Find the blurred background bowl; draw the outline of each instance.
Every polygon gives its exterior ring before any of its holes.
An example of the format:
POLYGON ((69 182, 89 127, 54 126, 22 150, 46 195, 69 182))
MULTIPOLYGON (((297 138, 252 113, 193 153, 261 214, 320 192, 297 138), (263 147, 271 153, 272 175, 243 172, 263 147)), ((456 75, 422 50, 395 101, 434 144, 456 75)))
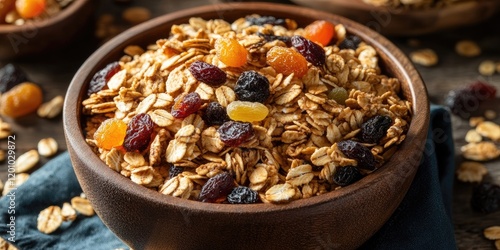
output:
POLYGON ((29 22, 23 25, 0 24, 0 60, 10 60, 23 57, 45 53, 64 47, 72 40, 81 33, 84 26, 89 23, 89 18, 94 12, 94 8, 97 0, 75 0, 54 16, 44 20, 29 22))

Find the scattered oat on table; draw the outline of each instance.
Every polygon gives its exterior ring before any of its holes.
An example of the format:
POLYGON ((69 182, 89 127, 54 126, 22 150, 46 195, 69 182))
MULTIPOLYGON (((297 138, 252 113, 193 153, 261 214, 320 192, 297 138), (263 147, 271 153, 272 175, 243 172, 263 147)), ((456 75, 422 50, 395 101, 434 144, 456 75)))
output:
POLYGON ((86 198, 79 197, 75 197, 71 199, 71 206, 77 211, 82 214, 86 216, 92 216, 94 215, 94 211, 90 203, 86 198))
POLYGON ((5 150, 1 149, 0 150, 0 162, 4 161, 6 158, 6 154, 5 150))
POLYGON ((432 66, 436 65, 438 62, 438 57, 434 50, 430 49, 421 49, 410 53, 410 59, 415 63, 420 65, 429 67, 432 66))
POLYGON ((486 137, 494 141, 500 141, 500 125, 490 121, 486 121, 479 123, 476 128, 476 130, 481 136, 486 137))
POLYGON ((62 110, 63 106, 64 100, 62 96, 57 96, 47 102, 42 104, 37 110, 37 114, 41 117, 46 118, 53 118, 60 114, 62 110))
POLYGON ((486 76, 491 76, 495 73, 496 69, 496 66, 494 61, 489 60, 485 60, 479 64, 478 70, 481 75, 486 76))
POLYGON ((26 173, 20 173, 15 175, 15 180, 7 180, 4 185, 3 192, 2 190, 2 195, 4 196, 9 193, 12 189, 20 186, 26 181, 29 179, 30 175, 26 173))
POLYGON ((469 126, 474 127, 475 127, 486 120, 485 119, 484 117, 471 117, 469 120, 469 126))
POLYGON ((65 202, 62 207, 61 214, 63 218, 64 221, 73 221, 76 219, 77 215, 76 211, 69 202, 65 202))
POLYGON ((500 151, 494 143, 489 141, 481 141, 483 142, 475 143, 469 143, 461 147, 461 151, 464 158, 471 160, 478 161, 486 161, 495 159, 499 157, 500 155, 500 151))
POLYGON ((469 143, 476 143, 481 142, 483 138, 482 137, 476 130, 472 129, 467 132, 465 137, 465 141, 469 143))
POLYGON ((18 173, 22 173, 30 171, 32 168, 36 166, 39 161, 39 154, 37 150, 33 149, 28 151, 17 157, 15 164, 15 172, 18 173))
POLYGON ((500 226, 492 226, 485 229, 484 230, 484 237, 490 240, 500 240, 500 226))
POLYGON ((463 182, 474 182, 478 183, 482 181, 484 176, 488 173, 488 169, 482 164, 477 162, 465 161, 460 164, 459 167, 456 172, 457 176, 458 179, 463 182))
POLYGON ((2 139, 6 138, 10 135, 12 134, 11 125, 8 123, 4 121, 0 118, 0 139, 2 139))
POLYGON ((126 9, 125 9, 122 14, 122 18, 129 23, 133 25, 135 25, 146 21, 150 19, 152 15, 149 9, 148 9, 144 7, 130 7, 126 9))
POLYGON ((458 42, 457 42, 455 46, 455 50, 458 55, 466 57, 473 57, 477 56, 481 54, 481 49, 478 44, 473 41, 469 40, 463 40, 458 42))
POLYGON ((488 110, 485 111, 484 116, 486 119, 493 120, 497 117, 497 115, 496 111, 488 109, 488 110))
POLYGON ((54 138, 50 137, 42 139, 39 141, 37 146, 38 152, 41 156, 50 157, 56 154, 58 150, 58 146, 57 142, 54 138))
POLYGON ((63 218, 61 212, 61 208, 58 206, 49 206, 49 207, 41 211, 38 216, 37 221, 37 227, 39 231, 45 233, 45 234, 49 234, 57 230, 61 225, 63 221, 63 218))

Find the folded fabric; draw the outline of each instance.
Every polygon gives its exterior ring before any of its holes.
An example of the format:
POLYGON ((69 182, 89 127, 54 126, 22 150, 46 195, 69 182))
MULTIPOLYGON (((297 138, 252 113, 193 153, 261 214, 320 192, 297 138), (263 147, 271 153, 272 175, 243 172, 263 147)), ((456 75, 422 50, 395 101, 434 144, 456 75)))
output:
MULTIPOLYGON (((431 119, 426 149, 415 179, 402 203, 381 230, 363 245, 362 249, 456 249, 450 208, 454 168, 454 159, 453 142, 449 113, 441 107, 432 105, 431 110, 431 119)), ((44 234, 37 229, 37 217, 40 211, 51 205, 61 205, 82 192, 72 168, 68 153, 65 152, 45 165, 34 173, 25 183, 0 200, 0 236, 20 249, 98 249, 108 250, 128 247, 113 234, 102 222, 97 215, 90 217, 79 215, 74 222, 64 222, 61 228, 50 234, 44 234)))

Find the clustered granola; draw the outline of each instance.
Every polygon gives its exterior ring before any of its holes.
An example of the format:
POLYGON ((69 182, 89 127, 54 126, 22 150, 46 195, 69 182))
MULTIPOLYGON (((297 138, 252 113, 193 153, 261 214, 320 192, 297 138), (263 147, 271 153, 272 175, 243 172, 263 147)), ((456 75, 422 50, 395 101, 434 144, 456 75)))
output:
MULTIPOLYGON (((133 47, 124 51, 135 51, 122 57, 118 66, 112 63, 103 71, 96 73, 90 88, 104 78, 106 83, 102 89, 89 92, 89 97, 83 101, 83 113, 87 116, 85 130, 87 142, 110 168, 136 183, 164 194, 187 199, 233 203, 264 202, 280 203, 323 194, 351 183, 378 168, 397 150, 397 146, 404 140, 412 116, 410 102, 400 98, 400 81, 382 74, 377 53, 373 47, 348 34, 342 24, 334 25, 334 37, 330 43, 316 51, 324 51, 324 62, 310 61, 309 53, 302 57, 309 58, 302 76, 295 72, 282 73, 281 65, 298 63, 291 61, 270 67, 271 56, 295 55, 297 48, 290 49, 290 37, 304 36, 305 28, 298 28, 294 20, 255 16, 241 18, 231 23, 219 19, 211 20, 191 18, 187 24, 172 25, 170 38, 158 40, 143 51, 133 47), (262 101, 243 101, 244 92, 257 87, 238 85, 242 78, 254 79, 260 89, 263 82, 268 82, 269 97, 262 101), (221 59, 226 51, 220 51, 221 45, 230 50, 241 45, 247 60, 241 66, 227 66, 240 64, 241 56, 223 64, 221 59), (191 70, 195 61, 199 71, 207 69, 217 79, 199 80, 191 70), (250 121, 230 121, 225 111, 226 107, 231 117, 248 114, 250 121), (102 140, 111 132, 123 139, 116 142, 102 140), (213 197, 213 193, 225 193, 229 198, 213 197), (265 113, 262 119, 254 113, 257 108, 265 113), (221 73, 216 68, 220 69, 226 76, 220 85, 221 73), (255 18, 273 22, 256 23, 255 18), (243 137, 234 139, 235 134, 243 137), (231 44, 236 40, 239 45, 231 44)), ((292 40, 292 44, 307 41, 301 38, 292 40)), ((262 97, 258 95, 248 97, 258 99, 262 97)))

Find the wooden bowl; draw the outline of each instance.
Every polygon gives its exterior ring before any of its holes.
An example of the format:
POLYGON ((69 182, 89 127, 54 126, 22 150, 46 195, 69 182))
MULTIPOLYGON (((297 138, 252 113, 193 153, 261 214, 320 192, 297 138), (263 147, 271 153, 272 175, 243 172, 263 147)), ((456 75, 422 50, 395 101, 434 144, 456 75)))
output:
POLYGON ((64 107, 64 129, 69 151, 76 174, 84 191, 102 220, 115 234, 133 249, 299 249, 322 248, 351 249, 359 246, 373 235, 386 221, 397 207, 409 188, 420 161, 427 133, 429 118, 429 105, 425 87, 418 73, 404 54, 385 38, 366 27, 339 16, 301 7, 263 3, 234 3, 200 7, 167 14, 132 28, 106 43, 85 62, 73 78, 66 95, 64 107), (127 45, 146 45, 168 35, 171 25, 186 23, 190 17, 200 17, 206 19, 222 18, 231 21, 243 16, 254 13, 291 18, 303 26, 317 19, 325 19, 335 23, 343 23, 348 31, 359 36, 377 49, 386 73, 401 80, 404 97, 412 101, 414 114, 405 140, 398 151, 382 168, 353 184, 337 191, 280 205, 268 204, 239 205, 204 203, 167 196, 138 185, 106 166, 85 142, 82 127, 81 102, 85 97, 89 81, 96 72, 108 63, 119 59, 127 45))
POLYGON ((42 21, 28 23, 20 26, 8 24, 0 24, 0 60, 7 60, 48 52, 66 45, 81 32, 83 27, 88 23, 89 18, 93 13, 96 1, 94 0, 74 0, 74 2, 52 17, 42 21))
POLYGON ((386 7, 377 7, 365 3, 361 0, 292 0, 292 2, 301 5, 326 11, 349 18, 367 26, 384 35, 409 36, 426 34, 443 30, 476 24, 489 18, 495 14, 500 8, 500 1, 496 0, 467 1, 455 3, 447 7, 417 10, 399 9, 393 9, 386 7))

